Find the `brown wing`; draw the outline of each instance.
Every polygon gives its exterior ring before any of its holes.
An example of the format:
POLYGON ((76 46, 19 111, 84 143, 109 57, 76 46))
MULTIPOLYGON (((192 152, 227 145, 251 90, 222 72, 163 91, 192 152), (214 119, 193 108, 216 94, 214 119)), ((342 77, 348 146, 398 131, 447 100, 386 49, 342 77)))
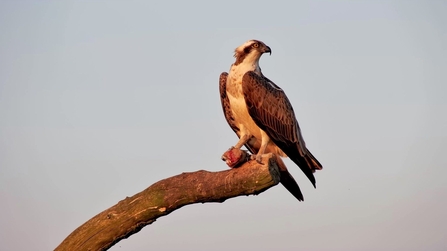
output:
POLYGON ((321 169, 321 165, 317 161, 306 148, 305 143, 301 135, 300 129, 290 102, 282 89, 266 78, 258 75, 252 71, 248 71, 243 77, 242 82, 243 91, 249 114, 260 128, 265 131, 270 138, 292 161, 296 163, 309 179, 315 187, 315 179, 313 173, 314 169, 321 169))
POLYGON ((224 114, 226 120, 235 133, 239 136, 239 129, 236 124, 233 115, 231 111, 229 99, 227 95, 226 89, 226 85, 228 74, 229 73, 223 72, 222 72, 220 76, 219 83, 219 88, 222 107, 224 114))

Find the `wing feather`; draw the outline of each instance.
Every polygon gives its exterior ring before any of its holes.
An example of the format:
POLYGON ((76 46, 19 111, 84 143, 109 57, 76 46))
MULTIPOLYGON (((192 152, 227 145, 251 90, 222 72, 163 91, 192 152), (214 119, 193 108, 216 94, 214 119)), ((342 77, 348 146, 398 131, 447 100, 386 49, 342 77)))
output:
POLYGON ((219 79, 219 88, 222 107, 224 114, 226 120, 235 133, 239 136, 239 129, 236 124, 232 113, 228 96, 226 90, 226 85, 227 81, 228 73, 224 72, 222 72, 219 79))
POLYGON ((270 80, 251 71, 245 74, 242 79, 244 96, 249 113, 260 128, 264 130, 274 142, 282 142, 283 145, 290 147, 296 147, 301 157, 303 157, 306 153, 306 148, 304 140, 302 138, 299 126, 294 113, 293 107, 282 89, 277 86, 270 80))
POLYGON ((247 108, 250 115, 255 122, 261 129, 265 131, 270 138, 289 158, 296 163, 309 179, 315 187, 315 181, 313 173, 316 169, 321 169, 321 165, 316 160, 307 149, 303 138, 291 104, 283 90, 267 78, 259 75, 252 71, 250 71, 244 74, 242 81, 242 87, 247 108))

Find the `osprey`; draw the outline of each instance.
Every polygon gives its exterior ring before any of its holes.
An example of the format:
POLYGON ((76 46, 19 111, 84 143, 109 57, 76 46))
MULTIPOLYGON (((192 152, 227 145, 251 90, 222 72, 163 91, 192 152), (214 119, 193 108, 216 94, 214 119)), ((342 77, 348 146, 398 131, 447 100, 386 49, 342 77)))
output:
POLYGON ((290 102, 282 89, 262 74, 259 64, 259 60, 263 53, 271 53, 271 49, 261 41, 255 40, 250 40, 235 49, 235 55, 236 61, 231 66, 229 73, 223 72, 220 76, 219 86, 222 106, 225 117, 228 123, 240 139, 233 148, 240 149, 244 144, 251 153, 255 154, 256 161, 261 162, 263 153, 274 153, 281 174, 280 181, 299 201, 304 201, 303 196, 298 185, 279 156, 288 157, 304 172, 315 188, 316 181, 313 173, 317 170, 321 170, 322 166, 306 147, 300 129, 290 102))

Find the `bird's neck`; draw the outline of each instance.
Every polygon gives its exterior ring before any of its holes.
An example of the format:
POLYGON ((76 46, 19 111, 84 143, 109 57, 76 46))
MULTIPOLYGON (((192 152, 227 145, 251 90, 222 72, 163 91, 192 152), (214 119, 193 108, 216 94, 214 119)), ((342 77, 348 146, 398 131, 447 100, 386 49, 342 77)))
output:
POLYGON ((257 74, 261 74, 261 70, 259 66, 259 61, 260 57, 257 55, 252 55, 250 54, 245 56, 242 60, 239 58, 237 58, 235 63, 232 66, 230 71, 235 71, 242 77, 245 73, 249 71, 253 71, 257 73, 257 74))

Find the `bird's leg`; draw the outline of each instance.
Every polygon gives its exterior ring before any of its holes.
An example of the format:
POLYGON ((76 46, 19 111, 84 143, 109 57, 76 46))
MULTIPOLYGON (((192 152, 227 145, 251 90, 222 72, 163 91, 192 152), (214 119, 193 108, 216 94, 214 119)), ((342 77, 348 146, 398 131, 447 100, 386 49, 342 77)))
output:
POLYGON ((235 148, 239 149, 245 144, 246 144, 251 137, 251 135, 247 134, 242 134, 240 138, 236 145, 232 148, 235 148))
POLYGON ((234 149, 232 148, 241 149, 243 145, 244 145, 249 141, 252 136, 246 128, 242 125, 240 125, 240 131, 239 140, 236 145, 230 148, 229 150, 234 149))
POLYGON ((270 139, 268 135, 262 130, 261 131, 261 145, 259 150, 255 158, 258 163, 262 164, 262 157, 264 154, 267 146, 270 141, 270 139))

